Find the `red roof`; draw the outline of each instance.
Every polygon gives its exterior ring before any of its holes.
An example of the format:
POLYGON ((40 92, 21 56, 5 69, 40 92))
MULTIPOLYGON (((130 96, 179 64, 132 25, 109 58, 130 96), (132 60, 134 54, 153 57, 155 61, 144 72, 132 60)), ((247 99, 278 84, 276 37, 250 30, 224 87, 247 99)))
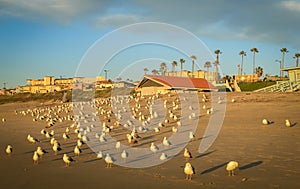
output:
MULTIPOLYGON (((180 77, 172 76, 167 76, 149 75, 144 75, 144 79, 149 79, 156 82, 168 87, 175 88, 180 88, 195 89, 210 90, 215 89, 217 88, 205 79, 201 78, 180 77)), ((140 84, 142 83, 141 81, 140 84)))

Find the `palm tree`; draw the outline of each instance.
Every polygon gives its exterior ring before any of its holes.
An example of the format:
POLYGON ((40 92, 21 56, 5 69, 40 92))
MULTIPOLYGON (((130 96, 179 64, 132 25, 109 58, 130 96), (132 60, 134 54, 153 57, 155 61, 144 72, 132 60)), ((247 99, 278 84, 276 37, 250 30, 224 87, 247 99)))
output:
MULTIPOLYGON (((206 63, 205 61, 204 68, 208 69, 207 70, 207 75, 209 74, 209 68, 213 67, 212 66, 210 61, 207 61, 206 63)), ((205 77, 208 78, 207 76, 205 77)))
POLYGON ((251 48, 250 51, 253 52, 253 75, 255 75, 255 54, 259 52, 257 48, 251 48))
POLYGON ((206 61, 208 62, 205 62, 204 67, 205 68, 207 69, 207 72, 209 72, 209 68, 213 67, 212 66, 210 61, 206 61))
MULTIPOLYGON (((284 59, 285 53, 290 52, 286 49, 288 48, 281 48, 280 50, 282 53, 281 67, 281 69, 285 68, 284 67, 284 59)), ((281 76, 282 78, 283 76, 283 71, 281 70, 280 74, 281 76)))
POLYGON ((241 52, 240 50, 239 56, 240 54, 242 58, 241 69, 241 75, 243 75, 243 66, 244 60, 244 56, 246 56, 246 52, 242 50, 241 52))
POLYGON ((192 55, 190 58, 192 59, 192 75, 194 72, 194 63, 196 62, 193 62, 197 59, 196 56, 192 55))
POLYGON ((214 52, 216 55, 216 60, 214 64, 215 64, 216 68, 216 82, 219 81, 219 75, 218 71, 219 61, 219 54, 223 54, 222 53, 219 49, 215 50, 214 52))
POLYGON ((156 75, 160 72, 158 70, 154 69, 153 68, 152 73, 154 75, 156 75))
POLYGON ((182 57, 180 60, 180 76, 182 76, 183 63, 185 63, 185 61, 182 57))
POLYGON ((295 53, 294 57, 292 57, 296 59, 296 67, 300 66, 299 65, 299 61, 300 53, 295 53))
POLYGON ((175 68, 178 64, 177 61, 173 61, 172 64, 172 70, 174 76, 175 68))
POLYGON ((258 77, 258 78, 262 76, 263 74, 263 68, 259 66, 259 67, 256 68, 255 71, 258 77))
POLYGON ((164 74, 165 76, 166 68, 167 70, 166 63, 162 62, 160 65, 160 70, 163 76, 164 74))
POLYGON ((147 69, 149 68, 144 68, 144 74, 146 75, 149 70, 147 69))

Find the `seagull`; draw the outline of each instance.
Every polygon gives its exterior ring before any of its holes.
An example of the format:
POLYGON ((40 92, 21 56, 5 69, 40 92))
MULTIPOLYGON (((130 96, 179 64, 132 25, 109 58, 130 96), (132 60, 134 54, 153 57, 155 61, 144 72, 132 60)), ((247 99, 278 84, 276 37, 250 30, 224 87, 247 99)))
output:
POLYGON ((99 151, 97 154, 97 158, 100 159, 104 158, 103 157, 103 155, 102 151, 99 151))
POLYGON ((124 149, 122 153, 121 152, 121 157, 122 157, 125 162, 128 156, 128 154, 124 149))
POLYGON ((160 132, 160 129, 156 127, 155 129, 154 127, 154 132, 156 133, 160 132))
POLYGON ((191 152, 186 148, 185 147, 184 154, 184 159, 185 157, 188 161, 188 159, 192 158, 191 152))
POLYGON ((266 119, 263 119, 262 122, 263 125, 269 125, 270 123, 271 122, 266 119))
POLYGON ((107 168, 111 168, 112 166, 113 160, 111 156, 109 155, 111 154, 106 154, 106 155, 105 159, 104 159, 107 164, 107 168))
POLYGON ((9 145, 6 147, 6 151, 7 155, 10 155, 12 152, 12 147, 13 146, 9 145))
POLYGON ((79 138, 77 141, 77 146, 80 147, 84 144, 83 143, 79 138))
POLYGON ((39 132, 43 135, 47 134, 46 133, 45 129, 43 129, 39 132))
POLYGON ((54 143, 53 147, 52 148, 55 154, 56 156, 57 154, 58 153, 56 152, 61 151, 61 149, 58 143, 54 143))
POLYGON ((165 136, 163 139, 163 145, 166 146, 170 146, 171 144, 167 139, 165 136))
POLYGON ((187 162, 185 165, 184 170, 185 175, 186 173, 186 178, 187 180, 191 180, 192 179, 192 175, 195 174, 194 168, 193 168, 191 164, 187 162))
POLYGON ((27 140, 31 143, 39 142, 39 140, 33 137, 29 134, 28 133, 27 140))
POLYGON ((159 149, 152 141, 150 148, 150 150, 154 153, 156 153, 159 149))
POLYGON ((54 137, 50 139, 50 144, 53 145, 54 145, 54 144, 56 140, 54 137))
POLYGON ((74 161, 72 158, 67 156, 67 154, 64 154, 63 156, 63 160, 65 163, 67 168, 69 166, 70 164, 70 163, 74 161))
POLYGON ((234 176, 234 171, 237 167, 238 169, 238 162, 235 161, 231 161, 227 164, 226 169, 229 173, 229 176, 234 176))
POLYGON ((66 140, 70 138, 66 133, 63 133, 63 139, 66 140))
POLYGON ((167 155, 164 153, 162 153, 160 157, 160 161, 161 159, 162 161, 167 159, 167 155))
POLYGON ((77 145, 74 149, 74 152, 78 157, 82 151, 77 145))
POLYGON ((41 156, 45 154, 46 153, 48 153, 44 150, 39 146, 38 146, 36 151, 39 156, 41 156))
POLYGON ((116 148, 118 152, 121 146, 121 143, 118 141, 119 142, 116 142, 115 148, 116 148))
POLYGON ((174 125, 172 128, 172 132, 175 133, 178 131, 178 127, 177 129, 174 125))
POLYGON ((190 140, 194 140, 195 138, 195 136, 191 130, 189 133, 189 138, 190 140))
POLYGON ((45 136, 47 137, 45 138, 49 138, 48 139, 54 136, 48 132, 46 132, 45 136))
POLYGON ((33 157, 32 158, 34 162, 34 164, 38 164, 39 156, 37 152, 38 151, 34 151, 33 157))
POLYGON ((285 123, 286 127, 291 127, 291 122, 287 119, 286 118, 285 123))
POLYGON ((5 118, 2 118, 2 121, 3 123, 7 121, 6 120, 5 118))

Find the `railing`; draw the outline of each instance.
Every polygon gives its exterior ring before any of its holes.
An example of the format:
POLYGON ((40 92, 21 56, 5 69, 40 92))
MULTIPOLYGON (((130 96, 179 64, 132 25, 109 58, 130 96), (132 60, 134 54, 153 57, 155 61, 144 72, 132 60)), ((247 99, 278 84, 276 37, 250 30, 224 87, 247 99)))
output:
POLYGON ((287 81, 277 81, 277 83, 273 85, 263 88, 253 91, 255 92, 279 92, 292 91, 296 91, 294 90, 300 89, 300 79, 298 80, 293 82, 287 81))

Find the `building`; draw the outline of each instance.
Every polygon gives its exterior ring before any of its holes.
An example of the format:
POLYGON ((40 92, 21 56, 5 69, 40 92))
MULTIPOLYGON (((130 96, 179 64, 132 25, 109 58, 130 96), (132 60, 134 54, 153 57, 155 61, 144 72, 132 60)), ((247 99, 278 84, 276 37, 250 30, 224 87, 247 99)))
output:
POLYGON ((208 80, 208 81, 213 83, 214 81, 215 83, 216 73, 217 72, 209 72, 202 70, 197 70, 193 72, 186 70, 182 70, 182 72, 178 71, 180 72, 165 72, 165 76, 172 76, 183 77, 198 78, 202 78, 208 80))
POLYGON ((294 83, 295 82, 299 83, 300 81, 300 67, 292 67, 290 68, 284 68, 280 70, 285 71, 289 72, 288 73, 288 77, 290 82, 294 83))
POLYGON ((237 75, 233 75, 233 79, 236 80, 237 83, 242 82, 255 82, 259 81, 259 78, 257 74, 253 75, 254 74, 245 74, 241 75, 239 74, 235 74, 237 75))
POLYGON ((149 75, 145 75, 142 79, 138 84, 135 89, 138 92, 142 94, 140 95, 149 95, 158 94, 156 93, 164 94, 170 91, 175 90, 189 90, 202 91, 206 91, 217 90, 217 88, 204 78, 191 78, 187 77, 167 76, 149 75))
POLYGON ((42 79, 27 79, 27 85, 23 86, 18 86, 15 90, 19 93, 46 93, 60 91, 70 90, 74 89, 83 90, 90 90, 95 89, 95 88, 98 83, 105 82, 104 77, 102 76, 98 76, 95 78, 78 77, 68 78, 61 78, 57 79, 53 76, 44 76, 44 78, 42 79))

